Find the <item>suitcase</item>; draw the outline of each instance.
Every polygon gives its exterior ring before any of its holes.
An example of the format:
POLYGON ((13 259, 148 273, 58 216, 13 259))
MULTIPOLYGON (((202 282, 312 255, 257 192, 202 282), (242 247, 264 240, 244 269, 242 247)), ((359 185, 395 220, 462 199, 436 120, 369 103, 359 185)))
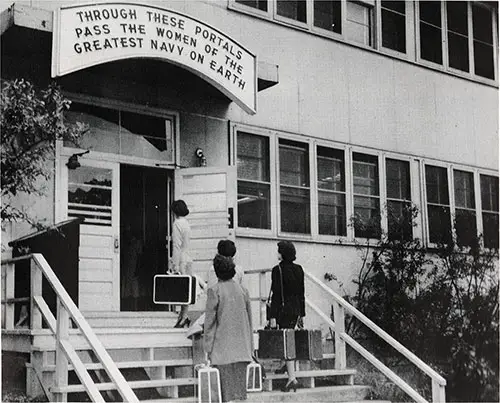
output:
POLYGON ((153 285, 153 302, 156 304, 166 304, 185 305, 196 304, 196 279, 194 276, 174 274, 160 274, 154 276, 153 285))
POLYGON ((259 342, 259 347, 258 354, 259 358, 290 359, 296 359, 295 344, 295 335, 293 329, 265 329, 263 330, 258 330, 259 342))
POLYGON ((315 360, 323 358, 322 343, 321 330, 312 330, 302 329, 300 330, 295 330, 295 335, 296 357, 299 360, 315 360))
POLYGON ((195 367, 198 371, 198 403, 213 403, 217 402, 220 403, 222 402, 222 398, 220 380, 220 374, 218 369, 207 365, 203 364, 195 367))
POLYGON ((262 368, 260 364, 255 362, 251 362, 253 363, 248 364, 246 374, 246 384, 247 392, 258 392, 262 391, 262 368))

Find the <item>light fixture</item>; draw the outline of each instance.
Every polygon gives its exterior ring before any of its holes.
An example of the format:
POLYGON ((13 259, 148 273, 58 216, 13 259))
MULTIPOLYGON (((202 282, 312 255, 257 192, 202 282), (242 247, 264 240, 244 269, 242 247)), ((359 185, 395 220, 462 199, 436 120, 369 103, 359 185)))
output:
POLYGON ((207 165, 207 161, 202 149, 201 148, 197 148, 195 152, 195 154, 198 159, 198 165, 201 167, 203 167, 207 165))
POLYGON ((90 152, 90 150, 88 150, 81 153, 76 153, 70 156, 66 165, 69 168, 67 169, 73 170, 81 166, 81 165, 78 160, 78 157, 82 156, 90 152))

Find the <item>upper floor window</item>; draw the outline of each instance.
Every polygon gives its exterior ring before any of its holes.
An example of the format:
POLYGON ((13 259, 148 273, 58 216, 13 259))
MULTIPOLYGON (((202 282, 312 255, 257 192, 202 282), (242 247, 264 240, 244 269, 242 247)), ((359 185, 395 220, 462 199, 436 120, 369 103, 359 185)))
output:
POLYGON ((405 1, 381 1, 382 29, 382 46, 402 53, 406 53, 406 6, 405 1))
POLYGON ((238 226, 242 227, 262 229, 271 229, 270 182, 269 153, 269 138, 238 131, 237 140, 237 174, 238 178, 237 189, 238 211, 238 226))
POLYGON ((481 199, 481 204, 483 228, 483 232, 484 246, 490 248, 499 248, 499 181, 497 177, 486 175, 480 175, 481 199))
POLYGON ((493 38, 492 15, 491 10, 482 5, 474 3, 472 5, 473 35, 474 70, 474 74, 487 78, 494 79, 494 63, 493 38))
POLYGON ((468 72, 469 70, 469 62, 468 39, 469 34, 468 27, 468 3, 465 1, 446 1, 448 36, 448 52, 449 66, 456 69, 468 72))
POLYGON ((455 231, 457 239, 457 244, 461 246, 470 246, 474 245, 477 235, 476 215, 473 173, 459 170, 454 170, 455 214, 455 231))
POLYGON ((386 181, 387 203, 388 229, 388 239, 410 240, 412 236, 411 196, 410 181, 410 166, 408 161, 397 160, 388 158, 386 161, 386 181))
POLYGON ((368 46, 373 46, 373 12, 373 6, 364 3, 351 1, 347 1, 346 6, 346 21, 344 33, 347 40, 350 40, 368 46))
POLYGON ((281 231, 288 232, 306 234, 310 234, 311 230, 310 225, 310 190, 309 167, 309 149, 308 144, 284 139, 279 139, 279 167, 281 231))
POLYGON ((307 21, 307 7, 306 0, 276 0, 276 11, 277 15, 293 20, 304 23, 308 22, 307 21))
POLYGON ((319 234, 329 235, 346 236, 346 205, 345 182, 345 168, 344 151, 325 147, 317 146, 317 177, 318 199, 318 216, 319 234))
POLYGON ((450 204, 447 173, 447 169, 442 167, 427 165, 425 167, 427 202, 428 227, 429 239, 430 243, 449 243, 451 240, 451 227, 450 204))
POLYGON ((420 21, 419 25, 420 33, 420 57, 424 60, 430 61, 439 64, 443 64, 442 45, 442 27, 441 2, 437 1, 419 1, 419 17, 420 21))
POLYGON ((360 153, 353 153, 353 161, 352 166, 353 180, 354 214, 355 218, 355 237, 374 238, 380 238, 381 233, 380 218, 379 174, 378 169, 378 157, 360 153))
POLYGON ((341 1, 336 1, 314 0, 314 5, 313 9, 314 15, 314 26, 333 32, 340 34, 342 32, 341 19, 341 1))
POLYGON ((242 4, 248 7, 249 7, 267 12, 268 10, 268 0, 235 0, 236 3, 242 4))

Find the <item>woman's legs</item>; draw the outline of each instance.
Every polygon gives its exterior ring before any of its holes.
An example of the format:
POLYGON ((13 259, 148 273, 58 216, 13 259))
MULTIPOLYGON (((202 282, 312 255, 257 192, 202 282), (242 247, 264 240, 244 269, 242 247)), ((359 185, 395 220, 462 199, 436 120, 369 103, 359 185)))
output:
MULTIPOLYGON (((189 318, 188 317, 188 305, 182 305, 180 309, 180 310, 177 322, 175 326, 176 327, 180 327, 189 326, 190 322, 189 318)), ((180 271, 181 275, 191 275, 192 273, 192 263, 187 263, 185 264, 181 264, 180 271)))
POLYGON ((288 360, 287 359, 286 364, 288 375, 288 381, 291 381, 296 379, 295 362, 294 360, 288 360))

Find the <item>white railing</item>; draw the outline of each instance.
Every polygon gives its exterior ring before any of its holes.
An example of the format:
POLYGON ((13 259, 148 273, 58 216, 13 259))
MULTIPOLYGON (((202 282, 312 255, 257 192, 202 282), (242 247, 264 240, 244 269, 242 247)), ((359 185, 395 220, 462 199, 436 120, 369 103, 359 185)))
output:
MULTIPOLYGON (((139 402, 137 397, 73 301, 43 256, 38 253, 2 261, 2 292, 4 296, 2 303, 3 312, 2 323, 4 329, 14 329, 14 305, 29 302, 30 308, 30 330, 42 330, 42 318, 46 322, 56 341, 56 367, 52 392, 52 399, 57 402, 67 402, 67 393, 65 389, 68 385, 68 371, 70 362, 91 400, 98 403, 105 400, 70 342, 69 332, 71 321, 75 324, 87 341, 91 349, 114 384, 115 388, 126 402, 139 402), (29 298, 14 298, 15 270, 16 263, 24 260, 30 260, 30 267, 31 289, 29 298), (44 277, 55 292, 57 301, 57 320, 53 315, 42 295, 42 281, 44 277)), ((46 391, 41 374, 41 369, 34 368, 39 380, 46 391)))
MULTIPOLYGON (((345 312, 355 317, 427 375, 432 381, 432 403, 441 403, 446 401, 445 390, 446 380, 433 369, 349 303, 321 281, 309 273, 305 272, 305 277, 312 283, 319 287, 333 302, 334 321, 306 297, 306 303, 328 326, 334 330, 335 338, 335 369, 346 369, 346 343, 355 350, 414 400, 420 403, 427 403, 427 400, 416 391, 395 373, 345 332, 345 312)), ((266 274, 271 272, 271 269, 251 269, 245 271, 245 274, 259 274, 259 297, 252 299, 260 302, 260 323, 261 327, 266 321, 266 314, 265 303, 267 299, 270 285, 267 285, 266 274)))

